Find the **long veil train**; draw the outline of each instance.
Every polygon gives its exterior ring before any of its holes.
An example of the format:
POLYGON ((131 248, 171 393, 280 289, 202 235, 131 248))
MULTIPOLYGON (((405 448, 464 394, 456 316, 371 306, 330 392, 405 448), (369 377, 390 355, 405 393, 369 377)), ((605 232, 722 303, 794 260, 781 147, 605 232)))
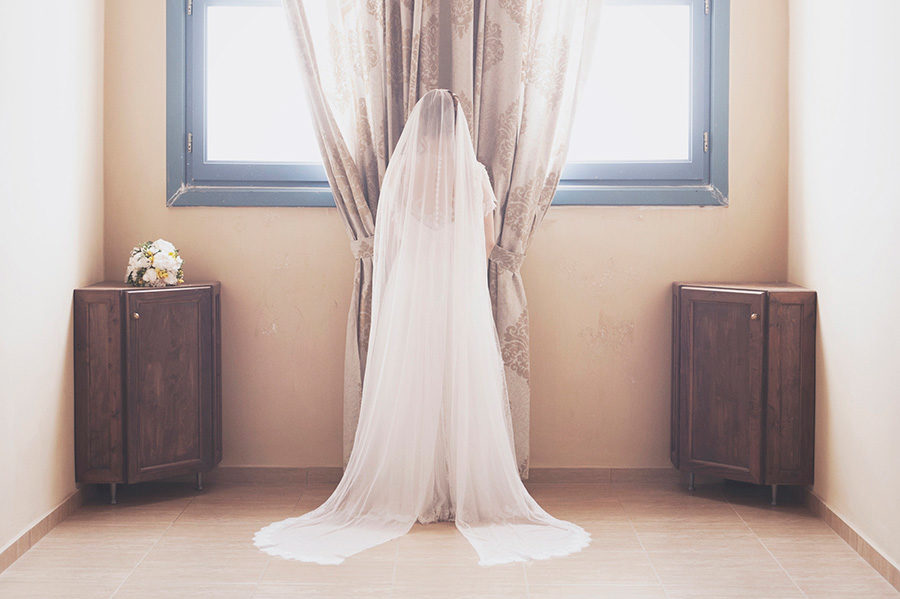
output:
POLYGON ((464 114, 446 89, 427 92, 413 109, 386 171, 376 217, 371 331, 359 421, 348 465, 335 491, 320 507, 303 515, 270 524, 254 534, 254 544, 269 555, 333 565, 351 555, 405 534, 417 522, 452 520, 478 553, 481 566, 566 555, 589 545, 590 535, 578 525, 552 517, 535 502, 521 481, 516 464, 504 371, 487 285, 483 215, 495 202, 483 168, 476 159, 464 114))

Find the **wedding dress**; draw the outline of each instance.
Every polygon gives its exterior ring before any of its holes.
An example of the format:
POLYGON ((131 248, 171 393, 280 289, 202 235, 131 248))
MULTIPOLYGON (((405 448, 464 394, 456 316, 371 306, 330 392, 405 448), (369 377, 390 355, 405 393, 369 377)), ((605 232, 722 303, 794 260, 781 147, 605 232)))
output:
POLYGON ((446 89, 426 93, 413 109, 386 171, 376 217, 371 328, 359 420, 348 465, 336 489, 320 507, 303 515, 272 523, 255 533, 254 544, 271 555, 323 564, 339 564, 344 558, 405 534, 415 524, 451 519, 478 553, 481 566, 566 555, 589 545, 590 535, 578 525, 551 517, 531 497, 520 479, 516 464, 504 370, 488 292, 483 218, 496 204, 485 169, 476 159, 464 114, 446 89))

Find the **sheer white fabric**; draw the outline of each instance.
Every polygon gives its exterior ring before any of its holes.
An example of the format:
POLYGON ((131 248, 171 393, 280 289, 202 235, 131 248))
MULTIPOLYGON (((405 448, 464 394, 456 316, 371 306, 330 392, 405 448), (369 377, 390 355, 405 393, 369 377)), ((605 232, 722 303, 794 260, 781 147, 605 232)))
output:
POLYGON ((484 200, 484 216, 491 212, 496 208, 497 204, 496 198, 493 191, 488 173, 484 165, 479 162, 477 164, 480 170, 482 181, 482 192, 484 200))
POLYGON ((415 524, 452 519, 477 552, 481 566, 551 557, 575 552, 590 544, 590 535, 578 525, 551 517, 532 499, 520 479, 516 464, 503 365, 488 293, 483 216, 496 205, 484 167, 477 163, 464 115, 445 89, 427 92, 413 109, 386 171, 376 218, 371 334, 359 422, 349 463, 335 491, 320 507, 301 516, 273 523, 254 534, 255 546, 272 555, 324 564, 338 564, 351 555, 405 534, 415 524))

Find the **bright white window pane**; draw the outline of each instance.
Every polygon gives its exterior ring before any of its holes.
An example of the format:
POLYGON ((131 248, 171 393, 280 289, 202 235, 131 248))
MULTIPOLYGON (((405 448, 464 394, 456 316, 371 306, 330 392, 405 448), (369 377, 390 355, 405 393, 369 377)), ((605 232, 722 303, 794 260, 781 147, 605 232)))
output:
POLYGON ((293 43, 289 36, 286 19, 281 6, 219 6, 207 7, 206 79, 207 91, 206 117, 207 121, 206 155, 207 161, 239 161, 273 163, 299 162, 321 163, 310 111, 307 105, 293 43))
POLYGON ((609 3, 601 9, 601 24, 591 71, 584 87, 574 123, 568 156, 568 162, 611 162, 689 160, 690 155, 691 57, 691 13, 688 5, 609 3))

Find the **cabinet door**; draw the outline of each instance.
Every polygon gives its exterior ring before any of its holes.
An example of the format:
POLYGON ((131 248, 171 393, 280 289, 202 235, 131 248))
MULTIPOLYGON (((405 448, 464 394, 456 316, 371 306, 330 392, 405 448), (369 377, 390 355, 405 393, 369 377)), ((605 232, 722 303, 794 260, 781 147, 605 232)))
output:
POLYGON ((75 460, 76 482, 96 483, 125 482, 123 435, 123 393, 121 307, 119 294, 115 291, 76 290, 74 294, 74 368, 75 460))
POLYGON ((680 437, 680 460, 682 468, 750 482, 761 482, 763 447, 762 441, 765 292, 761 291, 682 287, 680 301, 680 379, 679 383, 680 437))
POLYGON ((679 298, 682 286, 674 282, 672 290, 672 323, 671 327, 672 333, 671 355, 670 422, 670 459, 675 468, 680 468, 679 454, 680 448, 679 391, 679 373, 680 369, 679 342, 680 324, 678 319, 680 310, 679 298))
POLYGON ((813 483, 815 403, 815 366, 816 320, 815 293, 806 292, 782 292, 770 293, 768 300, 767 371, 766 440, 766 483, 804 485, 813 483))
POLYGON ((126 292, 127 343, 126 366, 128 372, 126 394, 128 441, 127 461, 129 483, 207 469, 212 461, 211 419, 212 407, 212 345, 210 289, 197 287, 133 291, 126 292))

